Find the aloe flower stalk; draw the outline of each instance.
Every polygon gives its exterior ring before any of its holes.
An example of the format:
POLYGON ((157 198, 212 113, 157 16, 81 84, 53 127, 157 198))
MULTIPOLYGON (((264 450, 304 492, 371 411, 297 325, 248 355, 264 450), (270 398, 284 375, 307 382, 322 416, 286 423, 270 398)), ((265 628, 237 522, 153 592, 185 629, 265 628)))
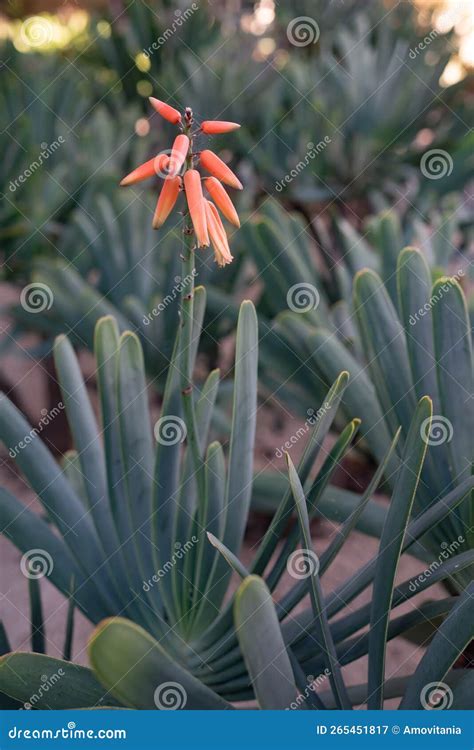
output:
POLYGON ((194 141, 200 134, 209 135, 231 132, 241 126, 236 123, 221 121, 204 121, 196 128, 192 109, 186 108, 183 114, 169 105, 150 96, 150 104, 163 118, 179 127, 181 132, 176 136, 170 152, 159 154, 135 169, 120 182, 122 186, 132 185, 156 175, 164 179, 153 217, 153 228, 158 229, 166 222, 176 204, 180 193, 184 193, 186 205, 183 215, 182 286, 181 294, 179 346, 177 358, 189 449, 192 455, 198 492, 204 502, 206 491, 203 454, 197 438, 195 407, 192 396, 193 386, 190 356, 192 345, 194 310, 195 249, 212 245, 216 262, 221 268, 233 260, 226 231, 218 211, 234 226, 241 226, 236 209, 221 182, 239 190, 243 187, 237 177, 223 161, 210 150, 195 152, 194 141), (197 168, 198 164, 212 176, 203 179, 197 168), (207 199, 203 193, 203 184, 211 199, 207 199))
POLYGON ((175 139, 170 152, 159 154, 135 169, 120 182, 121 186, 129 186, 156 175, 165 179, 157 204, 153 219, 153 227, 158 230, 170 215, 178 199, 180 192, 184 191, 188 209, 184 213, 185 225, 188 217, 191 221, 190 226, 185 226, 185 233, 194 237, 196 247, 213 246, 216 263, 221 267, 231 262, 233 258, 229 248, 226 231, 219 215, 218 209, 227 221, 239 228, 240 224, 237 212, 222 183, 236 189, 243 189, 242 183, 227 165, 214 153, 208 149, 198 152, 194 151, 194 139, 201 134, 208 135, 227 133, 239 128, 239 124, 226 121, 203 121, 196 130, 192 109, 187 108, 183 116, 177 109, 151 96, 150 101, 153 107, 163 118, 179 127, 181 132, 175 139), (204 179, 204 185, 212 201, 206 201, 203 192, 200 172, 196 169, 198 164, 212 176, 204 179))

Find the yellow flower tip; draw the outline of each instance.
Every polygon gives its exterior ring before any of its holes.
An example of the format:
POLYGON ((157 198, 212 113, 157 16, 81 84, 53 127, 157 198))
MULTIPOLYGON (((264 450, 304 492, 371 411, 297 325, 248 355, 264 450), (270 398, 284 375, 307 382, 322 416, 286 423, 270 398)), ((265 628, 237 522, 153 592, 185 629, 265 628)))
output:
POLYGON ((149 97, 149 100, 153 108, 165 119, 173 124, 179 124, 181 121, 181 113, 177 110, 164 102, 154 97, 149 97))
POLYGON ((197 170, 192 169, 186 171, 184 175, 184 185, 188 207, 196 236, 197 246, 202 247, 209 246, 210 242, 209 237, 206 217, 205 202, 203 195, 200 175, 197 170))
POLYGON ((159 196, 152 223, 153 228, 156 229, 160 228, 164 223, 173 209, 179 194, 181 186, 181 178, 178 176, 171 175, 165 178, 162 190, 159 196))
POLYGON ((237 227, 240 227, 240 221, 236 210, 230 198, 221 183, 214 177, 205 178, 205 186, 210 196, 224 216, 229 222, 237 227))
POLYGON ((213 246, 216 264, 222 267, 232 262, 233 258, 229 247, 226 233, 215 205, 212 202, 205 200, 205 208, 209 234, 213 246))
POLYGON ((229 167, 215 154, 209 150, 203 150, 200 155, 200 161, 203 168, 222 182, 236 189, 243 190, 243 185, 229 167))
POLYGON ((240 124, 232 122, 226 121, 218 121, 211 120, 202 122, 201 127, 201 131, 205 134, 211 135, 218 134, 228 133, 240 128, 240 124))

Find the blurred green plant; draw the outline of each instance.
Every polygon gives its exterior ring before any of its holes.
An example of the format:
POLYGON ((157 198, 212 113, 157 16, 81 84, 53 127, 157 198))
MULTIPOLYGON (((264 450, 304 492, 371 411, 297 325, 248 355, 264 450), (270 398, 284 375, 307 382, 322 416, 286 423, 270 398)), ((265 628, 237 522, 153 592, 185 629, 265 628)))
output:
MULTIPOLYGON (((312 281, 296 282, 288 273, 292 263, 287 260, 284 275, 288 289, 287 310, 277 315, 262 345, 262 360, 268 367, 268 374, 264 367, 261 376, 278 397, 294 406, 299 400, 300 410, 320 399, 321 391, 342 368, 351 372, 351 380, 340 407, 346 419, 362 416, 361 437, 376 460, 381 461, 398 426, 402 426, 402 444, 406 438, 415 401, 427 393, 436 405, 432 431, 424 434, 429 448, 415 505, 416 512, 428 507, 472 472, 473 443, 471 429, 473 414, 470 398, 473 388, 471 331, 465 297, 459 282, 464 274, 461 267, 457 277, 439 277, 439 269, 435 266, 434 281, 423 254, 417 249, 409 248, 393 257, 388 253, 379 259, 381 274, 396 260, 396 271, 386 275, 386 285, 374 270, 358 270, 353 262, 352 272, 356 272, 352 307, 345 306, 330 317, 325 314, 323 296, 318 294, 318 275, 309 269, 297 278, 312 281), (298 310, 296 289, 302 296, 298 310)), ((451 519, 426 538, 426 546, 435 557, 439 554, 440 544, 462 535, 464 550, 472 547, 472 524, 473 500, 472 495, 451 519)), ((352 250, 357 257, 372 258, 357 243, 352 250)), ((458 579, 464 586, 471 578, 469 573, 458 579)), ((392 222, 384 216, 381 222, 392 228, 392 222)), ((267 283, 268 289, 275 290, 275 283, 267 283)), ((385 239, 383 245, 386 250, 391 246, 385 239)), ((275 263, 269 274, 278 272, 275 263)))
POLYGON ((95 100, 85 78, 76 67, 55 57, 18 54, 11 45, 3 47, 5 62, 0 84, 0 102, 6 122, 0 137, 2 152, 1 180, 4 186, 4 198, 0 212, 2 248, 2 273, 4 278, 21 277, 22 271, 28 275, 32 262, 39 256, 57 256, 62 230, 78 205, 85 205, 87 193, 99 193, 115 182, 128 163, 129 158, 140 158, 145 145, 135 138, 132 148, 129 142, 138 111, 131 106, 122 114, 119 122, 105 106, 95 100))

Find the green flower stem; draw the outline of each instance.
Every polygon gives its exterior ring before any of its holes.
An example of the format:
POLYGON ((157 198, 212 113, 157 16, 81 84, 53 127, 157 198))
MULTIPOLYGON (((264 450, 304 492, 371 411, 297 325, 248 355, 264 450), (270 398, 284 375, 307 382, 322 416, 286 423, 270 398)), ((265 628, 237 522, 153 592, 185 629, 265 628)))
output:
MULTIPOLYGON (((182 285, 181 301, 181 311, 179 353, 178 358, 184 414, 186 424, 188 445, 191 452, 194 467, 199 499, 203 501, 205 490, 205 480, 204 465, 199 444, 195 408, 193 397, 193 387, 191 354, 193 346, 194 311, 195 241, 195 235, 190 216, 188 211, 184 214, 183 221, 182 285)), ((184 132, 190 137, 190 147, 186 162, 186 169, 193 169, 192 140, 190 133, 193 118, 184 128, 184 132)))

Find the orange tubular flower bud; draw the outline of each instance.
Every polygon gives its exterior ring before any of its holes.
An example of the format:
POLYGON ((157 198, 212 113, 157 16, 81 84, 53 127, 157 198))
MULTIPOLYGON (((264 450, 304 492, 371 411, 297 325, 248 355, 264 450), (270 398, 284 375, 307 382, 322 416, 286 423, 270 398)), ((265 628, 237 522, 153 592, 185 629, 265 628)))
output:
POLYGON ((184 177, 184 184, 188 206, 196 236, 198 246, 209 246, 209 238, 206 218, 205 203, 202 190, 200 175, 197 170, 192 169, 186 171, 184 177))
POLYGON ((238 227, 240 227, 240 221, 236 210, 232 202, 224 188, 218 180, 214 177, 210 177, 205 180, 206 188, 214 202, 228 221, 238 227))
POLYGON ((202 166, 215 177, 231 187, 238 189, 243 189, 243 186, 237 177, 227 165, 215 154, 209 150, 205 150, 201 152, 200 159, 202 166))
POLYGON ((179 124, 181 121, 181 115, 179 111, 167 104, 153 97, 149 97, 149 101, 155 110, 157 112, 165 119, 173 124, 179 124))
POLYGON ((178 176, 169 175, 165 180, 157 204, 152 224, 153 228, 156 229, 160 228, 167 219, 175 204, 179 194, 181 183, 181 178, 178 176))
POLYGON ((159 154, 159 155, 149 160, 138 167, 120 181, 120 186, 128 186, 139 182, 149 178, 159 173, 164 171, 168 163, 169 157, 164 154, 159 154))
POLYGON ((201 127, 201 131, 205 134, 211 135, 227 133, 240 128, 240 124, 232 122, 224 121, 215 121, 211 120, 202 122, 201 127))
POLYGON ((205 205, 206 215, 210 238, 212 243, 217 264, 221 267, 232 262, 233 258, 230 251, 225 231, 216 208, 211 202, 206 200, 205 205))
POLYGON ((177 175, 181 169, 188 153, 190 142, 188 136, 181 134, 176 137, 173 146, 169 159, 168 169, 171 175, 177 175))

